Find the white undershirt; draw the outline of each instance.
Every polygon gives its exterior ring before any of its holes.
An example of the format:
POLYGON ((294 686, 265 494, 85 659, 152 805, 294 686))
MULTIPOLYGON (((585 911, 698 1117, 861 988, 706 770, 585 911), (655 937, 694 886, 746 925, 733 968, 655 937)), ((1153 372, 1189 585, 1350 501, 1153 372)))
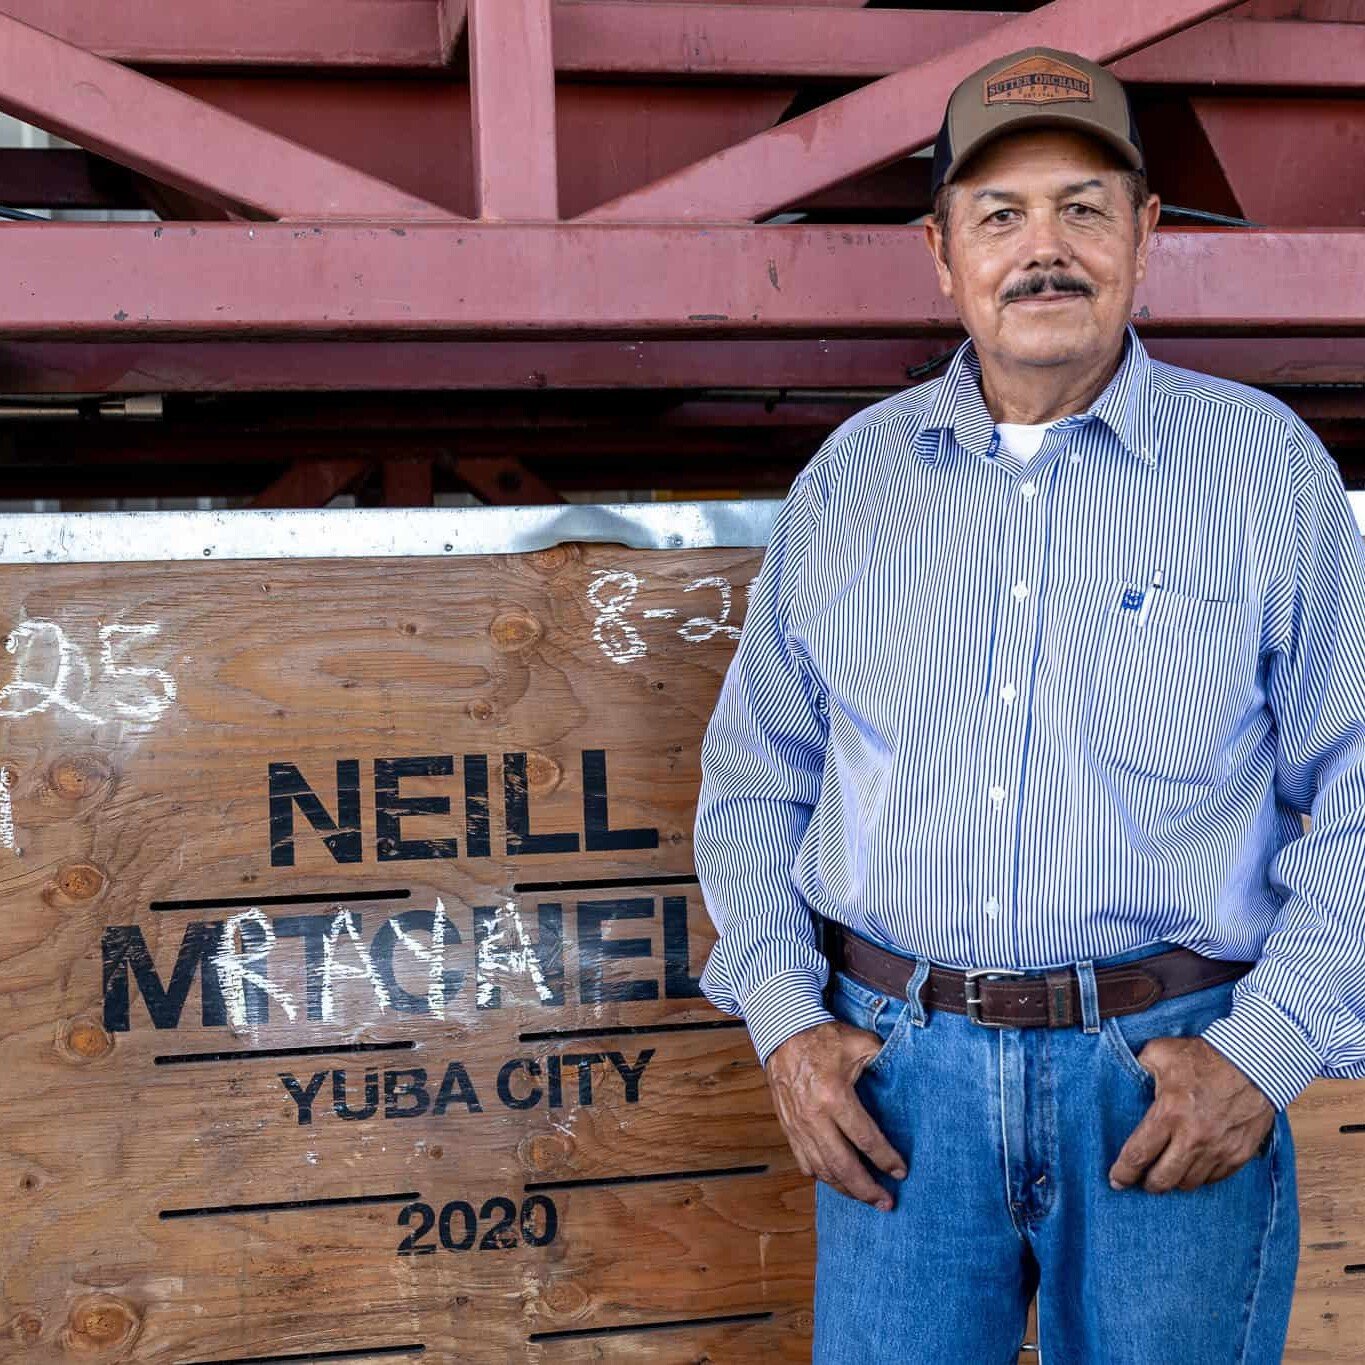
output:
POLYGON ((1030 424, 999 423, 996 427, 999 439, 999 449, 1021 463, 1027 463, 1039 450, 1052 423, 1030 424))

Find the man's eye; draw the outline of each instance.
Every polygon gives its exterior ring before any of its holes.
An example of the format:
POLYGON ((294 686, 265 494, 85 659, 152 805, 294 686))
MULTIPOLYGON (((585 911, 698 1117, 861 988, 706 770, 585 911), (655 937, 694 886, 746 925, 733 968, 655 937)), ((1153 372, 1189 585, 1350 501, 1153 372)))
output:
POLYGON ((1009 221, 1009 217, 1014 211, 1010 209, 1000 209, 989 215, 989 221, 997 223, 1002 223, 1009 221))
POLYGON ((1074 203, 1069 206, 1075 215, 1084 216, 1088 216, 1093 215, 1096 211, 1093 207, 1087 204, 1079 203, 1074 203))

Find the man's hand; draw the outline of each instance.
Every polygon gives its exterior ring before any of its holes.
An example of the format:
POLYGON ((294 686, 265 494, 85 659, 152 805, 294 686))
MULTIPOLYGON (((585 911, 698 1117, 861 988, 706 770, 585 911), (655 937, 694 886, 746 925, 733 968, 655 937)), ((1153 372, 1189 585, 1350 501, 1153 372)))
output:
POLYGON ((1256 1153, 1275 1122, 1275 1107, 1244 1073, 1200 1037, 1161 1037, 1150 1040, 1141 1050, 1139 1061, 1156 1077, 1156 1099, 1123 1146, 1108 1175, 1114 1188, 1133 1186, 1146 1170, 1143 1189, 1160 1194, 1175 1188, 1188 1191, 1231 1175, 1256 1153))
POLYGON ((806 1029, 785 1040, 768 1057, 765 1069, 780 1122, 802 1172, 823 1181, 841 1193, 888 1212, 894 1205, 891 1196, 873 1177, 857 1155, 859 1148, 875 1165, 897 1179, 904 1179, 908 1169, 861 1103, 852 1087, 866 1065, 883 1044, 878 1034, 835 1020, 806 1029))

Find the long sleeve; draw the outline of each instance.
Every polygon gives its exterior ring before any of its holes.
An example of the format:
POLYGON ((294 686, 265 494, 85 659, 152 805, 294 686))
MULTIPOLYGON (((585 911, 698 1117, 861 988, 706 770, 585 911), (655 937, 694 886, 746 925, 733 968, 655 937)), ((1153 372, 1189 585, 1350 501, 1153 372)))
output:
POLYGON ((1256 966, 1234 987, 1232 1013, 1208 1026, 1201 1035, 1251 1078, 1279 1110, 1317 1076, 1365 1080, 1365 551, 1336 467, 1311 432, 1295 419, 1291 429, 1292 557, 1270 592, 1270 617, 1282 623, 1267 664, 1267 699, 1276 723, 1276 792, 1281 804, 1312 816, 1310 831, 1287 844, 1268 865, 1270 884, 1283 901, 1256 966))
POLYGON ((785 614, 794 582, 819 516, 817 489, 810 465, 798 476, 780 510, 749 599, 744 625, 701 746, 701 779, 694 833, 696 867, 704 898, 719 937, 703 969, 699 988, 721 1011, 744 1017, 761 1064, 790 1035, 833 1018, 821 999, 830 969, 816 942, 811 911, 792 881, 792 867, 819 795, 828 731, 823 701, 785 637, 785 614))

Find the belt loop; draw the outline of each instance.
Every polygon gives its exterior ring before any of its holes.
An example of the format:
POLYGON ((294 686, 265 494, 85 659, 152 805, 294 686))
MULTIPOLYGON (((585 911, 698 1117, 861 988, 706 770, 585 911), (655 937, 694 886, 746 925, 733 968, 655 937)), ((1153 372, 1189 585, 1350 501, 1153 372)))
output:
POLYGON ((919 958, 916 963, 912 977, 906 988, 907 999, 913 1025, 917 1027, 925 1027, 927 1022, 925 1011, 921 998, 922 988, 929 975, 931 964, 927 958, 919 958))
POLYGON ((1082 1013, 1082 1030, 1087 1033, 1097 1033, 1101 1030, 1097 988, 1093 963, 1090 959, 1076 963, 1076 970, 1079 984, 1082 1013))

